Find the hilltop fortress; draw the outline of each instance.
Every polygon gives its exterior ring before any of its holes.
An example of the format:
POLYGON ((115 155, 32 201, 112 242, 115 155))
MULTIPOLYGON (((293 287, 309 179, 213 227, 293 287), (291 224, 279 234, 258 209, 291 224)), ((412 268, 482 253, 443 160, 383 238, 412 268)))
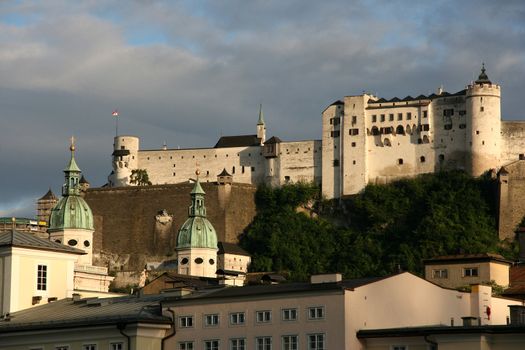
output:
POLYGON ((440 89, 435 94, 386 100, 369 94, 349 96, 328 106, 322 113, 322 140, 283 141, 276 137, 266 138, 266 126, 260 109, 256 135, 222 136, 213 148, 140 150, 138 136, 115 136, 113 159, 113 172, 109 178, 110 187, 130 186, 130 174, 133 169, 146 169, 153 184, 166 184, 186 182, 190 179, 197 164, 201 169, 203 182, 214 181, 223 170, 233 176, 234 182, 278 186, 289 182, 312 181, 321 184, 323 193, 329 199, 358 193, 369 183, 386 183, 392 180, 445 169, 463 169, 476 177, 489 170, 497 170, 506 164, 524 157, 525 136, 523 132, 525 122, 507 122, 501 120, 501 87, 490 81, 483 66, 478 79, 459 92, 449 93, 440 89))

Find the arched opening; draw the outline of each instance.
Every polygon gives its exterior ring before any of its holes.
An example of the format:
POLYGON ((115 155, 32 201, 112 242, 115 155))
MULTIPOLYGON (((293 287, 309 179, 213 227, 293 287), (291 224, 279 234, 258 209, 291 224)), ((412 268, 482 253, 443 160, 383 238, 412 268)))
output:
POLYGON ((400 134, 403 135, 405 134, 404 127, 402 125, 398 125, 396 129, 396 134, 400 134))
POLYGON ((407 124, 406 129, 406 133, 410 135, 412 132, 412 130, 409 124, 408 126, 407 124))
POLYGON ((383 142, 383 145, 386 146, 390 147, 391 145, 391 141, 387 138, 385 138, 383 142))
POLYGON ((380 135, 380 132, 378 128, 379 127, 373 126, 371 130, 373 136, 374 135, 380 135))
POLYGON ((423 143, 429 143, 429 137, 426 135, 424 135, 423 138, 423 143))

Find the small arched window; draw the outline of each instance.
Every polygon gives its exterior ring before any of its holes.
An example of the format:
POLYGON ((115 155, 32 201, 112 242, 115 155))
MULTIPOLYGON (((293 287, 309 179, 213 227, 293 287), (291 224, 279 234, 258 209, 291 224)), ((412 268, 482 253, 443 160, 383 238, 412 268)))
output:
POLYGON ((371 130, 373 136, 374 135, 380 135, 380 132, 377 126, 373 126, 371 130))
POLYGON ((400 134, 403 135, 405 134, 404 129, 402 125, 398 125, 396 129, 396 134, 400 134))

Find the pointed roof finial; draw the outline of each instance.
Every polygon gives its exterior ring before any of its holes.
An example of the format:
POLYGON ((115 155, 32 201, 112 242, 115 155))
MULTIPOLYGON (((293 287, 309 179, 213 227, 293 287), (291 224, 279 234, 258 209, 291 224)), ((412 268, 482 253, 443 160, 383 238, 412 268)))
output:
POLYGON ((259 117, 257 125, 263 125, 265 124, 264 119, 262 108, 262 104, 260 104, 259 115, 259 117))
POLYGON ((486 83, 491 84, 491 82, 487 76, 485 66, 483 61, 482 63, 481 72, 479 76, 475 83, 479 84, 483 84, 486 83))
POLYGON ((76 163, 74 156, 74 153, 76 149, 75 144, 75 140, 74 136, 71 136, 70 140, 70 144, 71 158, 69 163, 67 167, 64 171, 67 172, 82 172, 76 163))

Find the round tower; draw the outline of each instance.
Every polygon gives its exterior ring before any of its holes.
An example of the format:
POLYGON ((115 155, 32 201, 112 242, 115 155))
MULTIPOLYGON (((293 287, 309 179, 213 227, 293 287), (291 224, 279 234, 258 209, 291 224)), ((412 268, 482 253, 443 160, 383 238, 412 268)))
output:
POLYGON ((467 159, 466 166, 467 171, 473 176, 479 176, 488 170, 498 168, 500 164, 501 130, 501 93, 500 86, 491 82, 487 76, 485 68, 483 63, 481 73, 476 81, 467 87, 466 96, 466 113, 467 117, 466 140, 467 159))
POLYGON ((87 265, 91 265, 92 261, 93 237, 94 228, 92 211, 80 194, 81 190, 80 177, 81 179, 81 171, 76 162, 74 157, 75 147, 73 140, 70 147, 71 153, 71 157, 68 166, 64 169, 65 177, 65 182, 62 188, 62 197, 53 208, 50 215, 48 232, 50 235, 50 240, 59 243, 83 250, 88 254, 79 257, 78 263, 87 265))
POLYGON ((120 135, 114 138, 114 150, 112 154, 112 162, 113 172, 108 179, 111 187, 129 186, 129 178, 131 174, 131 171, 138 168, 139 137, 120 135))
POLYGON ((204 202, 205 194, 197 178, 197 180, 191 193, 192 202, 189 208, 189 213, 188 218, 181 227, 178 234, 176 247, 177 253, 178 269, 178 273, 188 275, 206 277, 216 277, 218 243, 216 231, 213 226, 206 217, 206 208, 204 202))

